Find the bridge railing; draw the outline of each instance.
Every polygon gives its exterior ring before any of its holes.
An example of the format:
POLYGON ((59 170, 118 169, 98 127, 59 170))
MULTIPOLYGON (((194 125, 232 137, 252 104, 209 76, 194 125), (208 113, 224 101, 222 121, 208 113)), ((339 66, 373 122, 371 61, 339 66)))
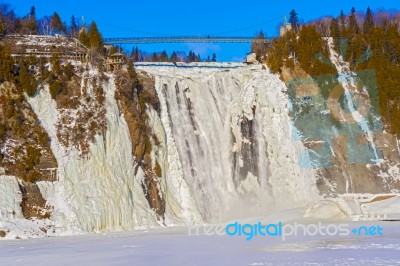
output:
POLYGON ((238 36, 234 37, 228 36, 230 37, 210 36, 174 36, 172 37, 135 37, 113 38, 104 38, 104 42, 108 44, 135 44, 158 43, 240 43, 263 42, 268 42, 273 38, 261 39, 256 39, 253 37, 244 37, 238 36))

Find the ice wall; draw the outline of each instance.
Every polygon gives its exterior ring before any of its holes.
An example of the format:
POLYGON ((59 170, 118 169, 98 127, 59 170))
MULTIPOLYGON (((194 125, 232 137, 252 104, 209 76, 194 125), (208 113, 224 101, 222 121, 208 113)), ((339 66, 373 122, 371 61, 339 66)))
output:
POLYGON ((294 143, 291 137, 290 119, 288 115, 286 88, 277 75, 273 75, 261 65, 249 66, 238 64, 215 63, 213 64, 194 64, 166 65, 142 64, 135 66, 138 70, 147 72, 155 77, 155 85, 161 105, 162 121, 167 131, 171 129, 171 134, 167 134, 168 141, 176 146, 179 156, 174 156, 175 164, 182 166, 182 172, 177 174, 183 176, 187 183, 203 218, 207 221, 219 221, 239 216, 269 213, 273 208, 292 207, 312 201, 318 197, 313 170, 300 168, 296 158, 304 149, 301 143, 294 143))
MULTIPOLYGON (((223 221, 234 218, 268 214, 277 208, 295 207, 312 201, 318 197, 313 170, 300 168, 296 159, 304 150, 303 144, 294 142, 291 137, 290 119, 288 115, 286 88, 279 78, 260 65, 228 64, 215 63, 202 65, 137 66, 138 70, 147 72, 155 78, 155 86, 161 105, 161 114, 149 108, 147 121, 160 142, 152 153, 161 164, 162 171, 161 190, 164 194, 166 203, 165 225, 223 221)), ((104 134, 96 136, 84 158, 77 149, 64 147, 58 140, 56 126, 60 116, 55 103, 46 87, 40 90, 29 102, 51 139, 51 147, 59 165, 57 182, 38 182, 42 195, 53 208, 51 222, 55 226, 54 234, 69 234, 85 231, 94 232, 114 230, 124 230, 160 226, 160 222, 146 200, 141 184, 143 173, 140 166, 135 174, 129 129, 114 97, 116 87, 112 75, 104 84, 107 128, 104 134)))
POLYGON ((79 230, 90 231, 123 230, 157 225, 155 214, 149 207, 139 183, 142 174, 139 170, 135 177, 133 166, 133 157, 131 153, 131 142, 129 138, 129 132, 125 120, 120 114, 114 96, 115 88, 113 78, 108 83, 104 83, 104 90, 106 94, 106 111, 107 129, 104 136, 97 135, 88 155, 82 158, 76 148, 66 148, 59 143, 57 137, 56 124, 58 117, 58 112, 55 101, 51 97, 47 88, 41 90, 35 97, 30 99, 30 103, 51 138, 51 147, 59 165, 58 174, 59 181, 52 183, 43 182, 39 183, 41 190, 49 204, 54 206, 53 217, 61 232, 79 230))

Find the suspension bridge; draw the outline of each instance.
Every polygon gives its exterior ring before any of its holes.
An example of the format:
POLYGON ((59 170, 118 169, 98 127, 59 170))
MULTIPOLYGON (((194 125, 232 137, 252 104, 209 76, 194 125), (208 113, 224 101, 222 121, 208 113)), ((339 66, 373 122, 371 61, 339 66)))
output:
POLYGON ((229 37, 223 36, 225 37, 217 36, 175 36, 171 37, 135 37, 113 38, 104 38, 104 42, 107 44, 144 44, 167 43, 254 43, 252 42, 260 43, 266 43, 270 42, 272 38, 259 39, 252 37, 244 37, 238 36, 234 37, 230 36, 229 37))

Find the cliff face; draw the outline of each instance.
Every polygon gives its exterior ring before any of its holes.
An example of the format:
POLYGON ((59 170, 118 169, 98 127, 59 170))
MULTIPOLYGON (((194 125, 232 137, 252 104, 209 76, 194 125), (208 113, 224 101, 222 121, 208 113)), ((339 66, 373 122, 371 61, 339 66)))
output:
POLYGON ((104 134, 107 125, 105 117, 106 112, 105 97, 103 86, 106 81, 107 77, 98 72, 88 71, 78 72, 79 68, 78 66, 75 72, 69 80, 65 82, 63 89, 56 95, 55 100, 59 116, 56 126, 57 130, 57 138, 64 147, 74 148, 80 151, 82 156, 86 155, 89 151, 90 145, 94 140, 95 136, 99 134, 104 134))
POLYGON ((50 181, 54 181, 54 176, 49 175, 45 169, 52 168, 57 168, 57 163, 50 148, 48 135, 39 122, 36 115, 27 101, 23 93, 13 84, 9 82, 0 83, 0 140, 1 148, 0 159, 1 167, 5 169, 5 174, 18 176, 25 181, 30 182, 42 181, 46 180, 50 181))
POLYGON ((143 74, 138 76, 131 77, 126 71, 121 71, 116 74, 116 84, 117 90, 115 95, 119 108, 125 119, 128 125, 130 136, 132 143, 132 153, 135 159, 133 163, 135 166, 135 172, 137 173, 139 167, 144 171, 144 178, 141 183, 143 191, 150 206, 156 213, 159 219, 163 221, 165 212, 165 197, 161 185, 162 171, 159 160, 155 157, 160 141, 154 132, 149 119, 149 112, 156 112, 159 116, 160 110, 160 105, 158 97, 154 87, 154 78, 143 74))
MULTIPOLYGON (((18 89, 15 85, 9 82, 5 82, 0 85, 0 163, 0 174, 4 174, 4 179, 7 175, 18 177, 18 185, 14 187, 16 193, 21 196, 21 201, 16 198, 12 200, 18 201, 20 212, 17 212, 7 204, 4 208, 8 210, 2 215, 11 216, 11 221, 20 213, 19 219, 30 219, 34 218, 43 219, 47 219, 51 217, 52 207, 47 205, 36 183, 42 181, 51 182, 56 180, 56 176, 57 162, 50 147, 49 136, 38 120, 36 115, 32 109, 22 91, 18 89)), ((5 186, 3 192, 3 199, 16 195, 6 190, 7 186, 1 184, 5 186)), ((3 228, 4 236, 8 234, 10 229, 3 228)), ((42 225, 42 234, 46 231, 47 225, 42 225)), ((1 204, 6 204, 3 200, 1 204)))
POLYGON ((198 214, 190 195, 184 187, 183 180, 166 181, 167 157, 167 144, 160 119, 160 109, 153 79, 143 74, 138 80, 129 80, 129 73, 125 71, 106 75, 89 66, 84 71, 79 62, 67 80, 59 68, 57 75, 62 79, 54 91, 55 80, 48 83, 42 79, 36 93, 31 96, 25 94, 10 83, 1 84, 1 110, 2 114, 1 133, 1 170, 0 175, 3 191, 1 214, 3 232, 6 238, 43 236, 86 231, 122 230, 176 223, 201 222, 201 218, 198 214), (31 158, 30 150, 34 151, 35 157, 31 158))
MULTIPOLYGON (((149 207, 141 187, 141 180, 143 176, 143 171, 134 169, 134 156, 132 152, 132 144, 127 123, 119 110, 115 97, 116 88, 114 76, 110 75, 107 79, 101 81, 102 92, 105 124, 101 125, 102 130, 97 131, 92 140, 89 140, 87 148, 81 145, 66 146, 61 138, 59 123, 65 117, 58 107, 58 103, 52 99, 47 88, 40 91, 37 95, 30 99, 30 103, 52 139, 52 149, 59 165, 58 172, 59 181, 51 184, 47 183, 40 183, 39 185, 50 205, 54 206, 53 220, 62 225, 60 231, 73 231, 78 230, 91 231, 131 229, 143 226, 157 226, 156 214, 149 207)), ((82 85, 80 95, 90 95, 94 87, 82 85)), ((79 112, 85 113, 96 113, 91 109, 78 108, 79 112)), ((96 79, 99 77, 95 70, 91 70, 92 77, 96 79)), ((70 133, 64 132, 64 134, 78 134, 72 128, 70 133)), ((93 103, 89 107, 96 108, 97 104, 93 103)), ((102 122, 102 117, 94 122, 102 122)), ((90 129, 85 123, 84 128, 90 129)))
MULTIPOLYGON (((57 94, 52 93, 52 85, 42 82, 32 97, 20 92, 10 82, 0 85, 0 98, 2 117, 1 145, 3 170, 0 174, 0 215, 5 238, 28 237, 133 229, 169 225, 222 221, 243 216, 263 215, 265 211, 305 205, 322 197, 351 192, 396 192, 399 188, 399 154, 397 138, 380 130, 379 114, 374 108, 374 99, 367 85, 361 90, 345 88, 353 93, 360 114, 368 111, 368 123, 352 114, 345 90, 338 89, 328 94, 324 89, 340 83, 345 87, 343 76, 334 75, 313 81, 302 69, 284 70, 285 83, 263 66, 221 63, 200 64, 162 65, 143 64, 136 67, 136 72, 122 70, 112 74, 105 74, 92 67, 83 70, 79 65, 57 94), (36 151, 34 159, 30 159, 31 150, 36 151), (37 173, 36 179, 29 179, 32 173, 37 173), (346 119, 354 119, 353 123, 345 123, 346 119), (368 101, 370 109, 363 108, 368 101)), ((357 83, 347 79, 348 84, 357 83)))
POLYGON ((309 75, 297 65, 292 68, 283 68, 281 77, 288 87, 288 92, 291 104, 291 115, 297 134, 296 138, 302 141, 308 149, 302 156, 303 167, 314 168, 317 174, 317 184, 321 194, 331 196, 344 193, 391 193, 400 191, 400 157, 399 142, 395 135, 385 132, 379 105, 376 76, 374 71, 350 71, 349 64, 343 60, 332 48, 332 44, 329 40, 330 56, 329 60, 336 69, 338 74, 314 76, 309 75))

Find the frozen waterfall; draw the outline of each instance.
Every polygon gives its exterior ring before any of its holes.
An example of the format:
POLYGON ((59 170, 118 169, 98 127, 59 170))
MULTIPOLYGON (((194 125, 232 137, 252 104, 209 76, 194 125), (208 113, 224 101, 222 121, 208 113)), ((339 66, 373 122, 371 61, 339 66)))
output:
POLYGON ((183 168, 181 173, 189 187, 198 209, 205 221, 219 221, 232 218, 270 213, 271 209, 297 206, 315 200, 318 196, 313 170, 301 168, 298 163, 298 156, 304 149, 301 143, 292 141, 290 119, 288 113, 288 99, 285 93, 286 88, 276 75, 271 74, 261 65, 250 66, 230 63, 164 65, 142 64, 135 66, 138 70, 147 72, 154 76, 156 90, 160 99, 164 127, 171 131, 168 142, 176 145, 179 155, 179 162, 183 168))
MULTIPOLYGON (((164 221, 158 220, 155 213, 150 207, 141 186, 144 174, 141 168, 136 172, 129 129, 115 99, 115 83, 112 74, 104 85, 107 128, 103 134, 96 135, 87 155, 82 157, 76 148, 63 146, 58 139, 56 126, 60 116, 56 103, 51 97, 47 86, 28 100, 51 140, 51 148, 58 165, 58 181, 37 183, 42 194, 52 208, 51 224, 55 228, 46 235, 74 234, 80 232, 121 230, 205 222, 221 222, 236 218, 264 216, 276 210, 304 205, 317 199, 319 195, 313 170, 299 167, 298 158, 304 151, 303 143, 292 139, 292 129, 288 109, 288 99, 285 86, 276 75, 271 74, 265 66, 228 63, 192 64, 172 64, 156 65, 142 64, 136 67, 137 71, 152 76, 161 106, 159 113, 149 107, 147 121, 160 142, 153 152, 162 167, 161 191, 165 197, 164 221)), ((20 195, 15 177, 2 177, 11 196, 2 199, 4 213, 17 208, 21 199, 13 195, 20 195)), ((29 237, 36 237, 37 233, 25 234, 29 237)))

